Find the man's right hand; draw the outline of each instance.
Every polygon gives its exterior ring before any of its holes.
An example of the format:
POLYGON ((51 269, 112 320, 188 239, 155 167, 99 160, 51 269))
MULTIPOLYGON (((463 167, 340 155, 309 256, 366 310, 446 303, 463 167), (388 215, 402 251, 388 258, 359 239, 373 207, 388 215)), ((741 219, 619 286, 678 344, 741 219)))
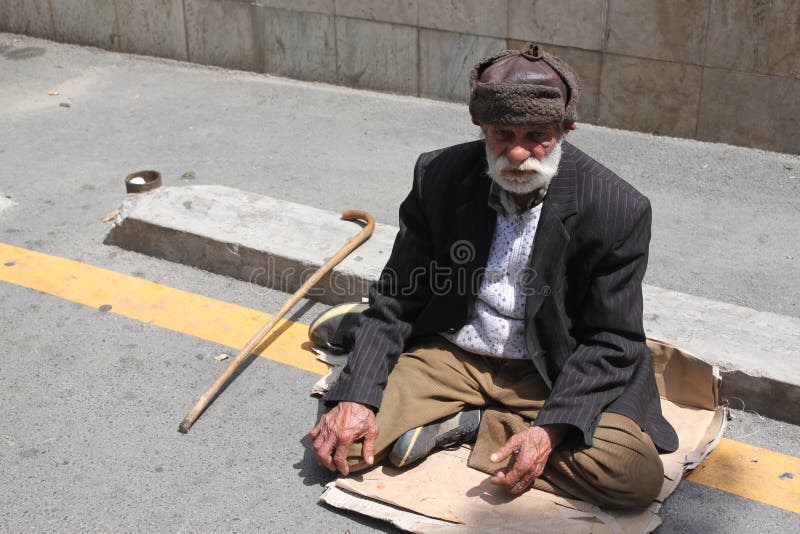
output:
POLYGON ((349 467, 347 460, 349 451, 354 442, 363 439, 362 454, 364 461, 370 465, 374 462, 375 443, 379 430, 374 413, 371 408, 365 405, 353 402, 342 402, 323 415, 318 423, 310 432, 316 457, 319 463, 332 471, 338 470, 344 475, 349 475, 349 467))

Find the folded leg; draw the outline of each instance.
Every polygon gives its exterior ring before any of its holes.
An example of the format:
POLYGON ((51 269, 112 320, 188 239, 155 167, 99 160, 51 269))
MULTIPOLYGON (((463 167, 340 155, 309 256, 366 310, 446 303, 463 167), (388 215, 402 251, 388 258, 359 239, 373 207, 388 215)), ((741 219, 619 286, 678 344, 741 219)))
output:
MULTIPOLYGON (((397 363, 389 375, 377 421, 380 432, 376 441, 375 456, 376 463, 386 457, 392 444, 407 431, 461 411, 467 406, 481 406, 485 404, 485 397, 481 390, 479 377, 490 372, 486 367, 485 358, 468 353, 437 336, 432 336, 400 356, 397 363)), ((369 467, 361 457, 361 444, 356 442, 350 450, 348 461, 352 472, 369 467)))
MULTIPOLYGON (((658 496, 663 483, 663 465, 655 447, 649 437, 635 422, 624 416, 612 413, 603 413, 594 435, 592 447, 557 450, 552 453, 543 474, 534 484, 535 488, 562 496, 583 500, 607 508, 622 508, 646 506, 658 496)), ((489 461, 488 456, 505 443, 512 435, 530 426, 530 419, 506 409, 499 409, 485 412, 475 447, 469 461, 470 466, 488 473, 493 473, 509 464, 496 464, 489 461)))

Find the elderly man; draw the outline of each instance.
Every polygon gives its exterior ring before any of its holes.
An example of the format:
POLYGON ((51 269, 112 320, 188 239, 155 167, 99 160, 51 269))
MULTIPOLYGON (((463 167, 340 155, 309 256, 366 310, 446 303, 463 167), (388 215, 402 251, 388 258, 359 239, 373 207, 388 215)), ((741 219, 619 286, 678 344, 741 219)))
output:
POLYGON ((486 138, 421 155, 416 165, 412 190, 400 207, 400 230, 386 268, 370 292, 370 304, 352 334, 352 350, 342 375, 324 399, 329 409, 310 433, 319 463, 344 474, 367 467, 388 456, 397 467, 424 458, 434 448, 477 438, 468 465, 493 474, 492 481, 516 495, 531 487, 609 507, 644 506, 658 496, 663 480, 663 467, 657 452, 677 449, 677 435, 663 416, 642 325, 642 282, 648 258, 651 212, 648 200, 626 182, 563 139, 574 126, 580 89, 577 75, 565 62, 530 44, 522 51, 506 51, 481 61, 471 72, 470 114, 486 138))

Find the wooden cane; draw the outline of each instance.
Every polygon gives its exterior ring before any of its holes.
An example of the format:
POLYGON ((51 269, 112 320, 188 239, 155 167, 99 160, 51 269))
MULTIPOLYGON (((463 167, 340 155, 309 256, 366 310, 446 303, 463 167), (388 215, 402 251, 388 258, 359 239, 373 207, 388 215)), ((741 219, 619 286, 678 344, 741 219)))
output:
POLYGON ((222 387, 229 379, 245 359, 261 342, 280 320, 321 278, 346 257, 357 247, 371 236, 375 225, 374 219, 369 213, 358 210, 350 210, 342 213, 342 219, 350 221, 359 220, 365 220, 367 224, 362 231, 349 241, 336 254, 322 265, 284 304, 280 309, 253 337, 220 374, 203 394, 179 426, 179 432, 187 433, 197 419, 219 392, 222 387))

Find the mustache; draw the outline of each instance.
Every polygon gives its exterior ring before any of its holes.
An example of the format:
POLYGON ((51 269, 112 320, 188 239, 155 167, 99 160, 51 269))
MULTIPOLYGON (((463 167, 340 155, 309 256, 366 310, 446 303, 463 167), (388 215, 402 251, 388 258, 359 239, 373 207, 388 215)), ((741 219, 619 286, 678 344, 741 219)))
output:
POLYGON ((505 155, 501 155, 493 163, 493 170, 499 173, 508 172, 532 172, 541 173, 545 170, 545 166, 538 160, 532 156, 517 165, 513 164, 505 155))
POLYGON ((496 157, 487 144, 486 147, 487 173, 500 187, 510 192, 518 194, 526 194, 541 188, 547 188, 552 178, 557 174, 561 157, 561 142, 559 142, 540 160, 536 159, 532 154, 528 159, 516 165, 511 162, 505 154, 496 157), (514 171, 520 171, 524 173, 520 175, 509 174, 514 171))

